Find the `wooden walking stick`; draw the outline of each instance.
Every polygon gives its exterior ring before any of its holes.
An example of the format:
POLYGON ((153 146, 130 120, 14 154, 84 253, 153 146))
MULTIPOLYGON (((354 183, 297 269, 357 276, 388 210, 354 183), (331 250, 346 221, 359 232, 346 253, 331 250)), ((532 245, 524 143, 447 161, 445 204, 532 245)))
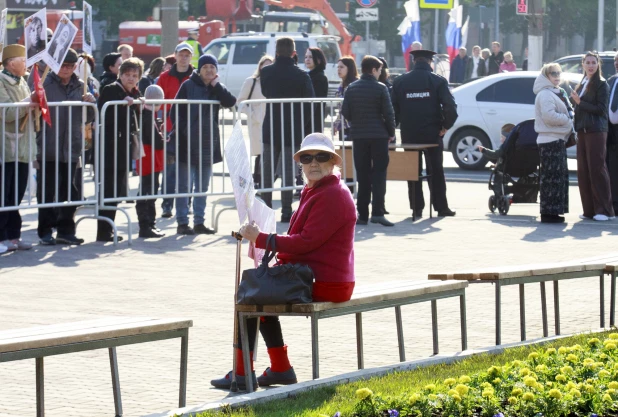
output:
POLYGON ((236 378, 236 370, 237 366, 236 355, 236 349, 238 345, 238 314, 236 306, 237 295, 240 281, 241 261, 242 237, 241 233, 233 232, 230 234, 237 239, 236 256, 236 274, 235 279, 234 302, 234 313, 233 346, 233 365, 230 389, 231 392, 238 392, 238 384, 236 378))

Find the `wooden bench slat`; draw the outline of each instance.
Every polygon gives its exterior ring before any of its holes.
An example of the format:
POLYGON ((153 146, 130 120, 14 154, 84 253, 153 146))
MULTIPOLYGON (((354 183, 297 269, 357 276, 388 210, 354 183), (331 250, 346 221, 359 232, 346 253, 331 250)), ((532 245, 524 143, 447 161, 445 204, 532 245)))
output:
POLYGON ((448 273, 436 273, 428 274, 428 279, 433 280, 493 280, 528 277, 544 275, 558 274, 568 272, 580 272, 604 269, 606 264, 598 262, 592 263, 568 262, 561 262, 563 263, 512 266, 487 268, 481 268, 476 271, 471 271, 448 273))
POLYGON ((39 334, 14 338, 8 338, 4 340, 0 340, 0 353, 20 350, 41 348, 69 344, 121 337, 146 334, 180 329, 192 327, 192 320, 168 319, 143 319, 137 322, 98 327, 93 329, 83 329, 57 332, 43 335, 39 334))

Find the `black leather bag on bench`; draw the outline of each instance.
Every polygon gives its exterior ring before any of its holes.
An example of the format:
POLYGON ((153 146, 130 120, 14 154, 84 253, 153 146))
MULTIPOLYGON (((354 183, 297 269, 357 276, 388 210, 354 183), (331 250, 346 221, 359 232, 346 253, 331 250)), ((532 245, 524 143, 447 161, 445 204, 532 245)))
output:
POLYGON ((276 255, 275 234, 270 234, 267 240, 266 250, 261 265, 257 268, 243 271, 242 278, 237 295, 237 303, 249 305, 274 305, 308 303, 312 302, 312 291, 314 275, 310 267, 299 264, 286 264, 269 267, 269 263, 276 255))

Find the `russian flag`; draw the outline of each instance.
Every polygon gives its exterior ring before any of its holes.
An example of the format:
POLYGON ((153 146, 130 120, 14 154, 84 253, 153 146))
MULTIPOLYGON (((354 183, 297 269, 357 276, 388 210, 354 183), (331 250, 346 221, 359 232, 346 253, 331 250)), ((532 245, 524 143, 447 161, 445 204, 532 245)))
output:
POLYGON ((449 56, 451 64, 453 59, 457 56, 459 49, 462 45, 462 32, 461 34, 462 22, 463 6, 458 5, 458 1, 455 0, 453 9, 449 13, 449 21, 445 33, 447 49, 447 53, 449 56))
POLYGON ((421 42, 420 23, 420 17, 418 0, 408 0, 404 5, 406 12, 406 16, 398 28, 399 33, 402 37, 402 50, 405 64, 407 70, 410 70, 409 65, 409 55, 413 42, 421 42))

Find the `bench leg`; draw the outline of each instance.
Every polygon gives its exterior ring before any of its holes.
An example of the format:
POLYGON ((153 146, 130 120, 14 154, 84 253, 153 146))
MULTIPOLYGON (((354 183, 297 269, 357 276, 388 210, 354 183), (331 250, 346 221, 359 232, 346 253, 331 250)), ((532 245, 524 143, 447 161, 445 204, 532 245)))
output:
POLYGON ((364 369, 363 339, 362 318, 362 313, 356 313, 356 328, 357 350, 357 357, 358 369, 364 369))
POLYGON ((250 358, 250 350, 248 334, 247 323, 247 319, 243 314, 239 314, 238 320, 239 320, 242 351, 244 365, 245 383, 247 393, 252 393, 254 389, 253 384, 251 367, 250 358))
POLYGON ((437 303, 437 300, 431 300, 432 325, 433 343, 433 352, 436 356, 439 352, 438 329, 437 303))
POLYGON ((406 358, 405 357, 405 349, 403 331, 402 319, 401 310, 401 306, 396 306, 395 309, 396 321, 398 340, 400 362, 405 362, 406 358))
POLYGON ((462 347, 462 351, 467 350, 467 322, 466 307, 465 290, 460 297, 460 313, 461 331, 462 347))
POLYGON ((181 343, 180 376, 179 399, 179 407, 186 407, 186 397, 187 377, 188 355, 188 329, 185 330, 185 335, 181 337, 181 343))
POLYGON ((108 348, 109 352, 110 364, 112 380, 112 384, 116 417, 120 417, 123 415, 121 393, 120 389, 119 374, 118 369, 116 348, 114 347, 108 348))
POLYGON ((495 310, 496 342, 497 346, 501 344, 501 286, 499 281, 495 283, 496 288, 495 289, 495 310))
POLYGON ((544 337, 548 337, 548 327, 547 310, 546 291, 545 282, 541 282, 540 285, 541 295, 542 319, 543 331, 543 335, 544 337))
POLYGON ((520 312, 520 335, 521 341, 526 341, 526 328, 525 305, 525 289, 524 284, 519 284, 519 290, 520 312))
POLYGON ((603 328, 605 327, 605 316, 604 312, 605 302, 605 298, 604 273, 601 273, 600 276, 600 327, 603 328))
POLYGON ((556 335, 560 335, 561 331, 560 326, 560 314, 559 291, 559 281, 555 280, 557 281, 553 281, 554 299, 555 326, 555 333, 556 335))
POLYGON ((311 328, 312 350, 312 359, 313 379, 319 379, 319 361, 318 332, 318 319, 315 315, 311 315, 311 328))
POLYGON ((614 326, 615 324, 615 316, 616 294, 616 272, 612 272, 611 275, 611 284, 610 307, 610 327, 614 326))
POLYGON ((35 358, 36 380, 36 393, 37 417, 44 417, 45 413, 44 400, 44 361, 43 357, 35 358))

